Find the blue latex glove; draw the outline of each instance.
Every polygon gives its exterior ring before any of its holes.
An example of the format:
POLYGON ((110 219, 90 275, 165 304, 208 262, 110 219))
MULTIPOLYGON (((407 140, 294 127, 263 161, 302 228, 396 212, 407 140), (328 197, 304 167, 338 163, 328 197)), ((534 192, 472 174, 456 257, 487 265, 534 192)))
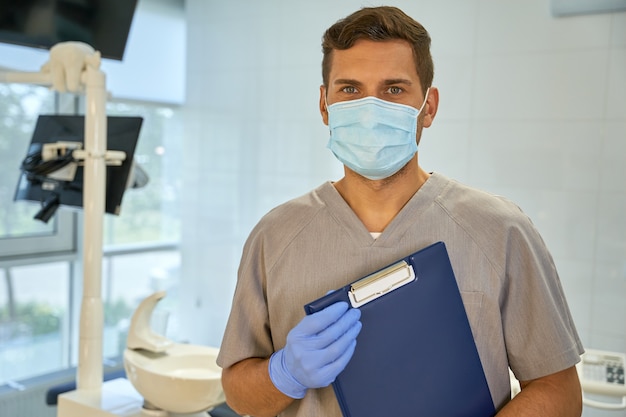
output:
POLYGON ((307 389, 325 387, 331 384, 348 363, 352 356, 356 345, 356 338, 361 328, 360 317, 361 313, 359 309, 350 308, 346 302, 337 302, 318 312, 303 318, 288 334, 285 347, 272 355, 269 362, 269 372, 271 380, 278 389, 286 395, 297 399, 305 397, 307 389))

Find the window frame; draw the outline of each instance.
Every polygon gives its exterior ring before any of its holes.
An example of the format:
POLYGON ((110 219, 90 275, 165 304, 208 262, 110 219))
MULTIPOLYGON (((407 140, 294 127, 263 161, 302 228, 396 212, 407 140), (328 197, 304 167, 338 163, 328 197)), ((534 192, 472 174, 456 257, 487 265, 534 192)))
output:
POLYGON ((46 255, 77 254, 76 235, 76 217, 75 213, 64 210, 59 210, 55 216, 54 232, 50 233, 11 237, 0 237, 0 260, 9 260, 18 257, 22 257, 35 258, 39 256, 46 255))

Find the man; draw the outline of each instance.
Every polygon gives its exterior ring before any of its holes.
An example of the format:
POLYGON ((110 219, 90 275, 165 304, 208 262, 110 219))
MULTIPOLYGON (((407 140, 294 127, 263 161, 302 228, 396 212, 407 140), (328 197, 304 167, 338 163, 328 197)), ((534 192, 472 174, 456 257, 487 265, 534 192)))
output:
POLYGON ((305 318, 302 305, 439 240, 446 243, 498 416, 581 416, 581 391, 575 366, 583 349, 571 319, 551 257, 535 229, 519 208, 505 200, 459 184, 438 173, 429 174, 419 167, 417 149, 423 128, 432 126, 440 95, 431 85, 434 73, 427 30, 395 7, 363 8, 332 26, 323 36, 323 84, 320 89, 320 113, 332 132, 328 146, 345 167, 342 180, 326 183, 306 195, 275 208, 258 223, 245 244, 232 310, 217 363, 224 368, 222 380, 228 404, 239 413, 257 416, 341 416, 331 383, 349 361, 360 333, 359 311, 340 302, 305 318), (509 365, 521 382, 522 392, 510 401, 509 365))

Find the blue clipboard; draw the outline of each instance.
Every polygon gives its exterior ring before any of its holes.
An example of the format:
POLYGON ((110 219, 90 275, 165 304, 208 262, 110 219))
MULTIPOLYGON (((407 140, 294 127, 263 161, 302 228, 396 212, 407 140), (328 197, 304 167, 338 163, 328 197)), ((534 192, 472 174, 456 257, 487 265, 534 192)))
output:
POLYGON ((496 413, 449 257, 444 242, 438 242, 304 306, 306 314, 312 314, 338 301, 346 301, 361 310, 362 329, 357 339, 357 346, 351 361, 332 384, 344 417, 493 417, 496 413))

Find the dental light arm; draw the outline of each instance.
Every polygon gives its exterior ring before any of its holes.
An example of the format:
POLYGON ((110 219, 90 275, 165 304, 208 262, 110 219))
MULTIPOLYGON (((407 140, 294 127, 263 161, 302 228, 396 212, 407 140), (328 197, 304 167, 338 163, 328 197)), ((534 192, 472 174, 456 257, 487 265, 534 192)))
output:
POLYGON ((49 85, 54 90, 61 92, 71 92, 75 93, 84 92, 85 78, 85 73, 88 65, 99 71, 100 63, 100 53, 96 51, 90 46, 81 42, 64 42, 53 46, 50 50, 50 57, 48 61, 42 65, 40 72, 6 72, 0 73, 0 82, 11 83, 20 83, 44 85, 49 85))
POLYGON ((101 390, 103 375, 102 360, 103 309, 101 291, 102 241, 106 186, 106 156, 116 159, 121 155, 107 155, 106 83, 106 76, 100 69, 101 54, 88 45, 80 42, 65 42, 56 45, 50 49, 50 58, 38 73, 18 72, 0 73, 0 82, 25 83, 47 85, 60 92, 84 93, 86 97, 85 132, 85 147, 80 156, 84 161, 84 180, 83 199, 84 217, 83 240, 83 292, 80 319, 77 385, 78 390, 101 390))

